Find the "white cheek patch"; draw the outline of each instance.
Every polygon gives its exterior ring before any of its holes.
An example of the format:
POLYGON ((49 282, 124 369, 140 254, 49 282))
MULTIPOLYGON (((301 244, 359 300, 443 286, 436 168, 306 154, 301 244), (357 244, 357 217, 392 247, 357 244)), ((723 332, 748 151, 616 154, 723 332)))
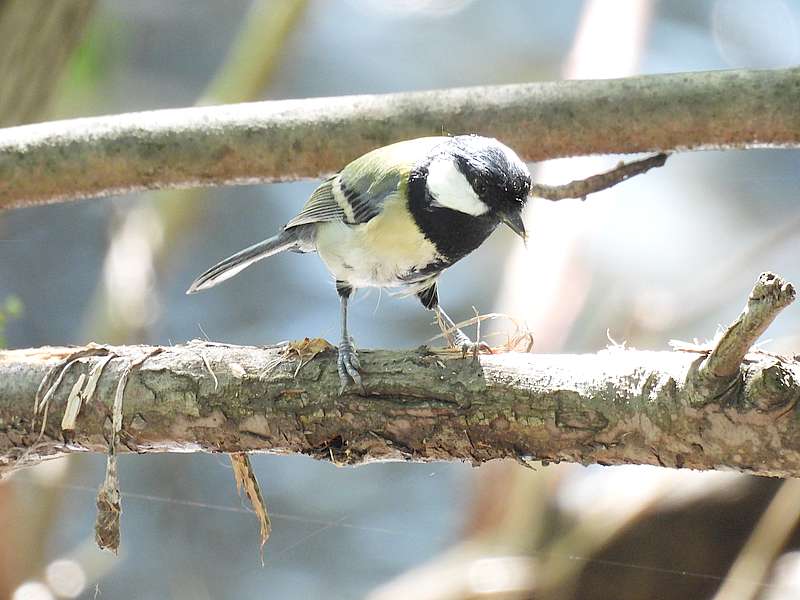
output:
POLYGON ((466 178, 457 168, 451 159, 437 159, 432 162, 428 170, 427 183, 428 188, 434 198, 434 205, 447 208, 475 216, 482 215, 490 209, 485 203, 481 201, 466 178))

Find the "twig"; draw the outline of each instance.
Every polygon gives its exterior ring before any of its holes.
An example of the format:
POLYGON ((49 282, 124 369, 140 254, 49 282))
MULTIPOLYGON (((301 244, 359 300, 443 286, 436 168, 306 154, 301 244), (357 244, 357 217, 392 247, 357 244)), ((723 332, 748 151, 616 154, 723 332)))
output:
POLYGON ((773 273, 766 272, 761 274, 750 294, 745 309, 711 346, 708 355, 702 359, 688 381, 691 404, 697 407, 713 402, 728 404, 738 395, 740 388, 747 387, 744 400, 764 410, 793 406, 797 399, 793 386, 800 374, 796 374, 779 360, 745 379, 742 367, 744 359, 754 344, 781 311, 795 299, 795 288, 773 273))
POLYGON ((719 339, 708 357, 700 368, 701 374, 707 374, 717 378, 731 378, 739 372, 740 366, 746 354, 757 340, 766 330, 781 310, 794 301, 796 294, 794 287, 773 273, 766 272, 761 274, 749 296, 746 306, 735 322, 728 327, 719 339))
POLYGON ((477 311, 474 317, 455 323, 454 327, 449 327, 442 321, 437 321, 437 325, 442 329, 440 333, 428 339, 427 342, 431 342, 440 339, 444 339, 448 344, 452 345, 451 336, 458 329, 462 329, 468 326, 477 324, 484 320, 505 319, 509 320, 518 327, 517 320, 513 317, 504 313, 494 313, 478 314, 477 311))
MULTIPOLYGON (((477 325, 476 337, 478 341, 495 336, 506 335, 506 343, 501 346, 492 346, 486 343, 486 348, 491 352, 522 352, 527 353, 532 351, 534 344, 534 338, 532 332, 516 318, 504 313, 492 313, 480 314, 473 308, 477 312, 475 316, 457 323, 452 327, 448 327, 444 322, 439 320, 437 314, 437 324, 441 330, 440 333, 428 339, 428 343, 444 338, 448 344, 452 346, 452 334, 458 329, 462 329, 473 324, 477 325), (498 332, 481 336, 480 323, 485 320, 494 320, 496 319, 505 319, 511 322, 514 326, 513 332, 509 333, 498 332)), ((443 351, 453 350, 451 348, 447 348, 443 351)))
POLYGON ((580 180, 575 180, 566 184, 554 186, 539 184, 533 184, 529 195, 549 200, 556 201, 571 198, 578 198, 585 199, 587 195, 612 187, 634 176, 645 173, 653 168, 663 166, 668 158, 666 152, 626 163, 620 162, 617 167, 607 172, 599 174, 580 180))

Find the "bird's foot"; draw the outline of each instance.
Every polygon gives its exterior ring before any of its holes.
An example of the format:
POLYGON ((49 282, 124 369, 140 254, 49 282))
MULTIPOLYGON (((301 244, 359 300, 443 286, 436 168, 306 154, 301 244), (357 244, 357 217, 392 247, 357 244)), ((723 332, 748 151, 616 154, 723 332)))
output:
POLYGON ((462 353, 462 358, 466 358, 468 354, 472 355, 474 360, 477 360, 478 354, 482 352, 491 354, 493 353, 491 347, 486 342, 480 341, 474 342, 465 334, 459 330, 455 336, 454 343, 454 348, 460 348, 462 353))
POLYGON ((339 394, 341 395, 349 385, 351 381, 357 385, 364 394, 364 388, 362 378, 359 371, 360 365, 356 352, 351 342, 347 341, 343 341, 339 346, 338 352, 337 367, 341 384, 339 394))

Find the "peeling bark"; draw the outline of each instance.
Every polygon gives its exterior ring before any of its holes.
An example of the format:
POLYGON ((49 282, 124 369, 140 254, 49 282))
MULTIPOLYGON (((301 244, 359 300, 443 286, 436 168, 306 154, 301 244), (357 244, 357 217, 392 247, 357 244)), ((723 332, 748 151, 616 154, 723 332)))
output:
MULTIPOLYGON (((458 353, 421 348, 415 351, 361 351, 366 395, 339 395, 334 352, 320 353, 295 373, 300 360, 282 346, 267 348, 229 346, 196 341, 182 346, 165 347, 131 371, 124 393, 121 444, 132 452, 199 451, 300 453, 337 463, 355 464, 376 460, 429 461, 459 459, 479 463, 495 458, 611 464, 635 463, 704 469, 728 468, 764 475, 800 477, 800 426, 796 408, 800 392, 800 361, 758 352, 748 353, 740 370, 742 384, 721 401, 693 402, 693 381, 708 352, 663 351, 653 352, 613 348, 591 355, 544 355, 511 353, 464 358, 458 353), (760 390, 769 390, 769 402, 762 401, 760 390)), ((70 452, 107 452, 113 401, 118 382, 127 366, 157 348, 132 346, 100 348, 50 348, 0 351, 0 451, 4 470, 70 452), (109 351, 117 355, 103 369, 93 397, 86 399, 67 444, 60 425, 67 398, 80 375, 87 375, 109 351), (43 377, 81 351, 50 398, 47 424, 39 441, 41 418, 33 419, 34 399, 43 377)))

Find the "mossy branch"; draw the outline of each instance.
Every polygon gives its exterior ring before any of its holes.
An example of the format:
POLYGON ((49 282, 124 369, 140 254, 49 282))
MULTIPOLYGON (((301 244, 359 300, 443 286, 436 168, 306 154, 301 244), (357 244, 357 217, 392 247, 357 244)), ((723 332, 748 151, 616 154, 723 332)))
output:
POLYGON ((655 75, 613 80, 562 81, 382 95, 303 99, 157 111, 38 124, 0 130, 0 208, 108 195, 145 189, 207 186, 316 178, 335 171, 361 153, 398 140, 443 133, 478 133, 500 138, 528 161, 602 153, 663 152, 691 149, 777 147, 800 147, 800 68, 773 70, 741 70, 655 75))
MULTIPOLYGON (((185 345, 157 348, 142 346, 118 347, 49 348, 0 351, 0 452, 5 470, 68 452, 106 452, 111 434, 112 409, 121 378, 127 375, 118 440, 131 452, 195 451, 265 451, 303 454, 347 464, 378 460, 465 460, 479 463, 496 458, 611 464, 635 463, 704 469, 731 468, 747 472, 790 477, 800 476, 800 422, 796 410, 800 392, 800 360, 750 350, 737 367, 737 384, 721 397, 697 398, 711 387, 702 367, 714 346, 657 352, 612 348, 590 355, 545 355, 510 353, 462 358, 460 353, 421 348, 415 351, 361 351, 366 395, 339 395, 334 352, 319 344, 312 360, 287 346, 252 348, 196 341, 185 345), (81 375, 94 380, 92 393, 67 432, 60 425, 68 398, 81 397, 74 388, 81 375), (99 378, 94 367, 106 360, 99 378)), ((788 286, 774 275, 761 276, 756 291, 768 280, 784 291, 788 286)), ((786 306, 784 294, 775 295, 777 305, 786 306)), ((763 311, 771 320, 778 311, 763 311)))

